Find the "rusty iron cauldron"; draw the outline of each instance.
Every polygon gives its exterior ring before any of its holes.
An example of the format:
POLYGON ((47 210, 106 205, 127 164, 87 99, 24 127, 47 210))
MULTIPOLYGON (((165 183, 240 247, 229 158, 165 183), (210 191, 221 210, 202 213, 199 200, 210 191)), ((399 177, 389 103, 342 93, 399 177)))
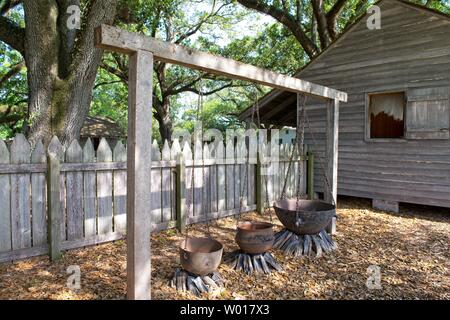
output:
POLYGON ((221 262, 223 251, 223 245, 219 242, 211 238, 203 238, 189 237, 189 238, 182 240, 180 244, 180 259, 183 269, 195 275, 202 276, 213 273, 217 269, 221 262))
POLYGON ((235 239, 241 250, 247 253, 254 254, 258 254, 266 252, 273 247, 274 239, 273 225, 270 223, 260 222, 242 221, 238 223, 237 228, 235 239))
POLYGON ((289 230, 300 235, 310 235, 318 233, 327 227, 333 217, 336 216, 336 208, 334 205, 318 200, 299 200, 298 207, 298 215, 297 212, 297 199, 282 199, 274 203, 274 208, 277 216, 281 223, 289 230))

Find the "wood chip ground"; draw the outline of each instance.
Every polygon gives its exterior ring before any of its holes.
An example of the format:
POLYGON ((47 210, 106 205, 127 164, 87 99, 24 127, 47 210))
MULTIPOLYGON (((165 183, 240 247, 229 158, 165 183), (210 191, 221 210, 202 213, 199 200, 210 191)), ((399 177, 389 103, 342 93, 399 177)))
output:
MULTIPOLYGON (((177 244, 184 236, 175 230, 165 231, 152 236, 152 299, 450 299, 450 279, 449 275, 450 247, 450 213, 448 209, 414 206, 403 207, 400 214, 393 214, 371 209, 369 201, 347 198, 338 200, 338 232, 334 237, 339 246, 337 251, 318 259, 288 257, 277 251, 271 251, 284 270, 268 274, 260 273, 249 275, 233 270, 223 262, 218 269, 225 282, 223 290, 197 297, 189 292, 179 292, 167 284, 179 264, 177 244), (366 285, 369 276, 368 269, 371 265, 379 266, 381 273, 381 289, 369 290, 366 285)), ((124 299, 126 287, 126 241, 117 242, 66 252, 61 261, 52 265, 46 256, 0 265, 0 299, 124 299), (72 265, 79 265, 81 270, 81 289, 73 291, 67 288, 67 268, 72 265)), ((230 252, 238 248, 234 240, 235 219, 227 218, 214 223, 211 229, 214 237, 223 243, 225 252, 230 252)), ((248 219, 269 221, 268 217, 263 218, 254 213, 243 216, 248 219)), ((202 226, 196 226, 192 234, 202 235, 202 226)), ((280 223, 276 219, 277 231, 282 229, 280 223)))

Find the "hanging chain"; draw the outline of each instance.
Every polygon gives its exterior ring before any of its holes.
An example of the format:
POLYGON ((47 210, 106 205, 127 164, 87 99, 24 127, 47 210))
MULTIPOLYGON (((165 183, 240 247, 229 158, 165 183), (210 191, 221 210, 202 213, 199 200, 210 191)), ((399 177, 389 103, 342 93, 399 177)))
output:
MULTIPOLYGON (((192 206, 194 189, 195 189, 194 182, 195 182, 194 175, 194 169, 196 165, 195 160, 196 156, 195 151, 195 143, 194 146, 194 155, 192 164, 191 169, 191 189, 187 198, 186 196, 186 206, 187 216, 189 216, 191 211, 192 206)), ((197 120, 200 119, 200 132, 201 136, 195 138, 200 138, 202 142, 203 134, 203 93, 200 87, 199 91, 197 111, 197 120)), ((205 172, 205 166, 204 151, 203 144, 201 144, 202 156, 201 154, 202 168, 202 173, 203 189, 206 185, 205 172)), ((211 237, 209 221, 206 210, 205 202, 203 201, 202 210, 205 216, 206 228, 208 237, 211 237)), ((185 244, 185 248, 188 237, 190 225, 186 225, 186 232, 185 237, 186 239, 185 244)))
MULTIPOLYGON (((318 154, 320 153, 316 153, 312 147, 312 153, 316 155, 319 159, 319 163, 324 173, 326 187, 331 197, 332 203, 332 205, 336 206, 336 200, 334 197, 330 183, 328 174, 324 164, 323 158, 318 154)), ((305 111, 305 116, 306 122, 308 126, 309 131, 310 131, 313 142, 313 145, 317 145, 317 141, 314 134, 314 131, 311 126, 306 110, 305 111)))
MULTIPOLYGON (((244 175, 243 185, 241 189, 240 196, 240 203, 238 219, 236 221, 236 227, 238 224, 239 220, 241 220, 241 216, 243 212, 243 208, 244 196, 247 189, 248 179, 248 170, 250 159, 250 154, 248 149, 247 154, 246 161, 244 165, 245 166, 244 175)), ((247 144, 246 147, 247 149, 247 144)))
MULTIPOLYGON (((238 225, 240 219, 241 221, 241 216, 243 212, 243 208, 244 196, 247 189, 248 191, 248 174, 250 162, 250 140, 249 140, 247 145, 247 141, 243 141, 245 142, 245 147, 247 151, 247 155, 245 163, 245 167, 243 185, 240 191, 240 205, 239 210, 238 219, 236 219, 236 228, 238 225)), ((256 108, 255 104, 253 104, 252 111, 251 119, 251 123, 254 123, 254 116, 256 108)), ((257 102, 257 97, 256 100, 257 102)))
MULTIPOLYGON (((307 97, 306 95, 302 105, 302 128, 300 137, 301 141, 301 149, 303 154, 303 149, 305 133, 305 124, 307 124, 310 133, 313 141, 313 145, 318 145, 315 136, 314 131, 312 128, 307 112, 306 107, 306 103, 307 97)), ((334 197, 327 172, 324 165, 323 158, 317 153, 315 151, 311 145, 311 152, 317 156, 322 169, 324 173, 326 188, 328 192, 331 196, 332 204, 335 205, 336 201, 334 197)), ((291 167, 291 163, 293 159, 294 151, 291 155, 291 157, 288 169, 288 173, 286 177, 281 198, 282 200, 285 195, 285 191, 288 177, 291 167)), ((298 212, 298 205, 300 196, 299 195, 299 184, 297 187, 297 202, 296 207, 297 207, 296 211, 298 212)), ((298 141, 298 131, 297 129, 296 138, 294 144, 298 141)), ((299 99, 297 96, 297 102, 299 99)))
MULTIPOLYGON (((273 219, 272 216, 272 212, 270 208, 269 200, 268 187, 268 182, 267 175, 263 173, 265 188, 265 202, 263 210, 264 215, 267 211, 269 212, 270 222, 272 223, 273 219)), ((259 109, 259 105, 258 92, 256 87, 256 101, 254 105, 252 106, 254 107, 252 113, 252 123, 253 121, 255 111, 256 113, 258 125, 258 130, 261 129, 261 123, 259 109)), ((260 163, 261 167, 263 164, 261 163, 260 163)), ((267 164, 264 164, 266 168, 267 164)), ((261 151, 265 151, 263 150, 261 149, 261 151)))
MULTIPOLYGON (((297 94, 297 120, 301 115, 300 128, 297 127, 300 125, 297 125, 296 135, 300 135, 300 139, 298 148, 299 152, 299 156, 300 156, 303 164, 304 149, 305 127, 306 108, 306 104, 307 96, 304 96, 304 100, 302 104, 300 104, 300 94, 297 94), (302 109, 300 112, 300 107, 302 109), (300 129, 300 133, 299 132, 300 129)), ((300 221, 298 216, 299 212, 299 205, 301 197, 300 186, 301 180, 301 176, 299 171, 297 182, 296 197, 296 221, 300 221)), ((300 170, 300 164, 299 167, 300 170)))
MULTIPOLYGON (((194 186, 194 161, 192 162, 191 171, 191 186, 190 191, 187 197, 186 198, 186 216, 189 217, 191 210, 193 194, 194 186)), ((186 244, 187 242, 190 225, 189 224, 186 226, 185 239, 185 250, 186 248, 186 244)))
MULTIPOLYGON (((202 87, 200 87, 199 94, 198 114, 197 116, 200 120, 200 135, 201 149, 202 177, 202 192, 206 187, 205 162, 204 153, 205 147, 204 149, 203 140, 203 128, 204 130, 203 123, 203 94, 202 87)), ((205 202, 203 198, 204 192, 202 195, 202 206, 201 210, 202 210, 204 215, 206 227, 206 230, 208 237, 211 237, 210 228, 210 222, 208 218, 206 207, 206 200, 205 202)))
MULTIPOLYGON (((293 149, 289 159, 288 168, 284 182, 282 192, 280 199, 284 199, 286 196, 287 183, 289 178, 296 151, 299 153, 299 156, 303 156, 304 150, 305 123, 306 106, 307 96, 305 95, 302 103, 300 103, 300 98, 301 94, 297 94, 297 120, 300 116, 300 107, 302 107, 303 116, 302 114, 300 125, 298 123, 296 129, 296 133, 293 145, 293 149)), ((300 184, 298 183, 296 188, 297 200, 297 206, 301 195, 300 192, 300 184)), ((300 182, 300 175, 299 173, 298 178, 300 182)))
POLYGON ((298 143, 298 139, 297 134, 296 132, 296 137, 294 141, 294 144, 293 149, 289 158, 288 167, 284 181, 283 186, 282 192, 280 196, 280 199, 284 199, 286 196, 287 183, 288 181, 295 152, 297 148, 298 143))

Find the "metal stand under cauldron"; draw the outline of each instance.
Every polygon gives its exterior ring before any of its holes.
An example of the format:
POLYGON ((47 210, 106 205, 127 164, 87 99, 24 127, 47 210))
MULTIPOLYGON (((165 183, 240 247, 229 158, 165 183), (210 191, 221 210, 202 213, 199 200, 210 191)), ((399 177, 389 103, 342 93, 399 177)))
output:
POLYGON ((175 288, 180 291, 190 291, 193 295, 199 296, 203 293, 211 293, 221 289, 224 283, 223 280, 218 272, 214 272, 208 275, 202 276, 195 275, 188 272, 182 269, 177 268, 175 272, 173 277, 170 282, 170 287, 175 288))
POLYGON ((282 271, 282 267, 269 252, 258 254, 252 254, 246 253, 241 250, 236 250, 228 255, 224 258, 224 262, 230 265, 230 267, 237 271, 241 271, 247 274, 260 273, 270 274, 273 271, 282 271))
POLYGON ((183 240, 180 244, 179 250, 182 269, 178 268, 175 272, 173 277, 170 282, 170 286, 181 291, 189 291, 198 297, 203 293, 211 293, 223 287, 223 281, 219 273, 216 271, 221 262, 223 251, 223 245, 219 242, 211 238, 197 238, 191 237, 183 240))
POLYGON ((325 253, 329 253, 337 249, 337 245, 329 234, 325 230, 328 225, 336 214, 335 206, 331 204, 318 200, 306 200, 284 199, 274 203, 274 208, 279 221, 286 227, 275 235, 274 248, 283 251, 286 255, 301 256, 313 256, 320 257, 325 253))

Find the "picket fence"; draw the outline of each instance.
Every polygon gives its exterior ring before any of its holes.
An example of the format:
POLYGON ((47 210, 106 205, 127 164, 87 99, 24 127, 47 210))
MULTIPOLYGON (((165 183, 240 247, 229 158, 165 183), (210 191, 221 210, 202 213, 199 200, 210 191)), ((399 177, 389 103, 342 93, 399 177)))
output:
MULTIPOLYGON (((106 139, 102 139, 96 151, 90 139, 81 147, 78 141, 74 140, 67 149, 63 148, 57 137, 53 137, 46 151, 41 142, 37 142, 32 150, 24 135, 18 134, 9 145, 0 140, 0 262, 12 261, 33 256, 48 254, 51 246, 49 236, 53 221, 58 221, 60 233, 59 248, 65 250, 98 244, 123 238, 126 230, 126 165, 127 153, 126 146, 119 141, 112 149, 106 139), (58 219, 50 221, 50 214, 56 198, 59 209, 58 219), (57 166, 50 160, 49 154, 57 155, 57 166)), ((148 180, 148 190, 151 194, 152 204, 151 219, 153 232, 175 227, 182 229, 186 224, 203 222, 205 218, 216 219, 240 213, 242 199, 242 211, 263 210, 264 206, 269 205, 280 196, 287 171, 292 146, 273 143, 265 147, 266 155, 278 153, 279 157, 261 164, 257 159, 257 150, 253 147, 247 148, 245 142, 225 143, 221 140, 207 145, 195 140, 193 146, 186 142, 182 147, 176 139, 171 145, 166 140, 161 150, 155 141, 152 146, 152 169, 148 176, 139 178, 148 180)), ((300 191, 312 193, 312 175, 306 172, 312 168, 312 155, 307 163, 307 156, 295 156, 287 186, 287 196, 294 196, 298 174, 301 174, 300 191)))

